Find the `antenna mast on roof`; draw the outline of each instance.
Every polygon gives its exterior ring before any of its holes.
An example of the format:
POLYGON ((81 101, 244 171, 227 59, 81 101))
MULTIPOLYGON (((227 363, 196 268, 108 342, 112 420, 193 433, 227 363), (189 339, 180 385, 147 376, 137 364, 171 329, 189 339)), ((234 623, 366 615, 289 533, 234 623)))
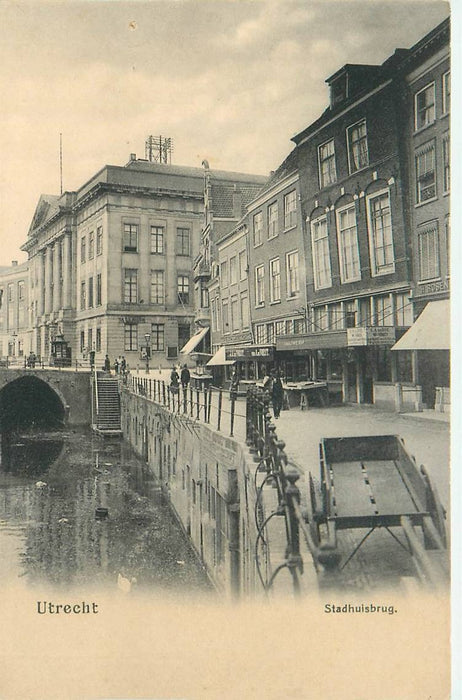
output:
POLYGON ((61 196, 63 192, 63 180, 62 161, 62 133, 60 133, 60 192, 61 196))
POLYGON ((173 143, 170 137, 155 136, 151 135, 147 137, 145 144, 145 158, 151 162, 155 162, 169 164, 171 163, 171 156, 173 149, 173 143))

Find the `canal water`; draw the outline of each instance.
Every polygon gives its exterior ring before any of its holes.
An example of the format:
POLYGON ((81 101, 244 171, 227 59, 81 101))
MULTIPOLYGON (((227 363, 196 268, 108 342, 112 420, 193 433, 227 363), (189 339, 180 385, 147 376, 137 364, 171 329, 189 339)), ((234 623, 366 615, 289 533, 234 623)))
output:
POLYGON ((190 547, 168 504, 164 502, 157 484, 145 463, 136 456, 128 445, 118 438, 105 440, 84 429, 37 434, 31 432, 2 435, 0 474, 0 586, 19 586, 74 590, 90 587, 111 591, 176 594, 213 594, 205 572, 190 547), (97 509, 107 509, 108 517, 97 517, 97 509))

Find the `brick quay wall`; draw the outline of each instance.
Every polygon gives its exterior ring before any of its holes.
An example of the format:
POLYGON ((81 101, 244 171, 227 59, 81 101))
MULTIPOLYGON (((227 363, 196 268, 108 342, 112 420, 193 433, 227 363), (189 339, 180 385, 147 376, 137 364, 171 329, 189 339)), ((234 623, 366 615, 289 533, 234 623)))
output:
MULTIPOLYGON (((245 445, 224 436, 209 426, 181 413, 175 413, 145 397, 132 393, 124 386, 121 391, 121 410, 123 435, 138 455, 145 459, 157 479, 215 586, 227 596, 250 595, 262 589, 257 577, 255 558, 255 543, 257 536, 255 520, 255 471, 258 465, 254 463, 245 445)), ((266 567, 265 552, 260 552, 260 566, 266 567)))

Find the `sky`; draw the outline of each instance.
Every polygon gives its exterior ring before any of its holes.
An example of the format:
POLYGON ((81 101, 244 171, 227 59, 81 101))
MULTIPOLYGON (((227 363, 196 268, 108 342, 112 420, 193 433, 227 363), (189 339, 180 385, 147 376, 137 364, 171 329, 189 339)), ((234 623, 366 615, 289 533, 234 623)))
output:
POLYGON ((328 105, 328 90, 325 79, 345 63, 381 63, 398 47, 410 47, 450 13, 446 2, 339 1, 281 0, 164 0, 147 2, 98 0, 56 2, 0 0, 0 265, 9 265, 12 259, 25 260, 27 256, 18 249, 26 237, 40 194, 60 194, 59 139, 63 137, 63 190, 75 190, 106 164, 124 165, 132 152, 144 158, 144 140, 150 134, 172 137, 174 145, 172 163, 199 166, 207 158, 211 168, 265 174, 276 168, 292 148, 291 137, 312 122, 328 105))

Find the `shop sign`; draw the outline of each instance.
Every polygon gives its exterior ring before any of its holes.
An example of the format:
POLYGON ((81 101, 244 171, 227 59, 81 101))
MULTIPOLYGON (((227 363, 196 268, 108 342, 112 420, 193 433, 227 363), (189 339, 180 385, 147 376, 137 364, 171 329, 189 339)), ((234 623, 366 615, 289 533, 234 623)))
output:
POLYGON ((252 359, 259 360, 257 359, 269 360, 273 359, 274 353, 274 346, 242 346, 238 347, 225 347, 225 360, 239 361, 252 359))
POLYGON ((347 328, 347 346, 389 345, 394 343, 396 339, 396 334, 395 327, 391 326, 369 326, 367 327, 347 328))
POLYGON ((419 284, 417 288, 414 293, 414 297, 418 297, 445 292, 449 292, 449 284, 448 280, 443 280, 429 283, 419 284))

